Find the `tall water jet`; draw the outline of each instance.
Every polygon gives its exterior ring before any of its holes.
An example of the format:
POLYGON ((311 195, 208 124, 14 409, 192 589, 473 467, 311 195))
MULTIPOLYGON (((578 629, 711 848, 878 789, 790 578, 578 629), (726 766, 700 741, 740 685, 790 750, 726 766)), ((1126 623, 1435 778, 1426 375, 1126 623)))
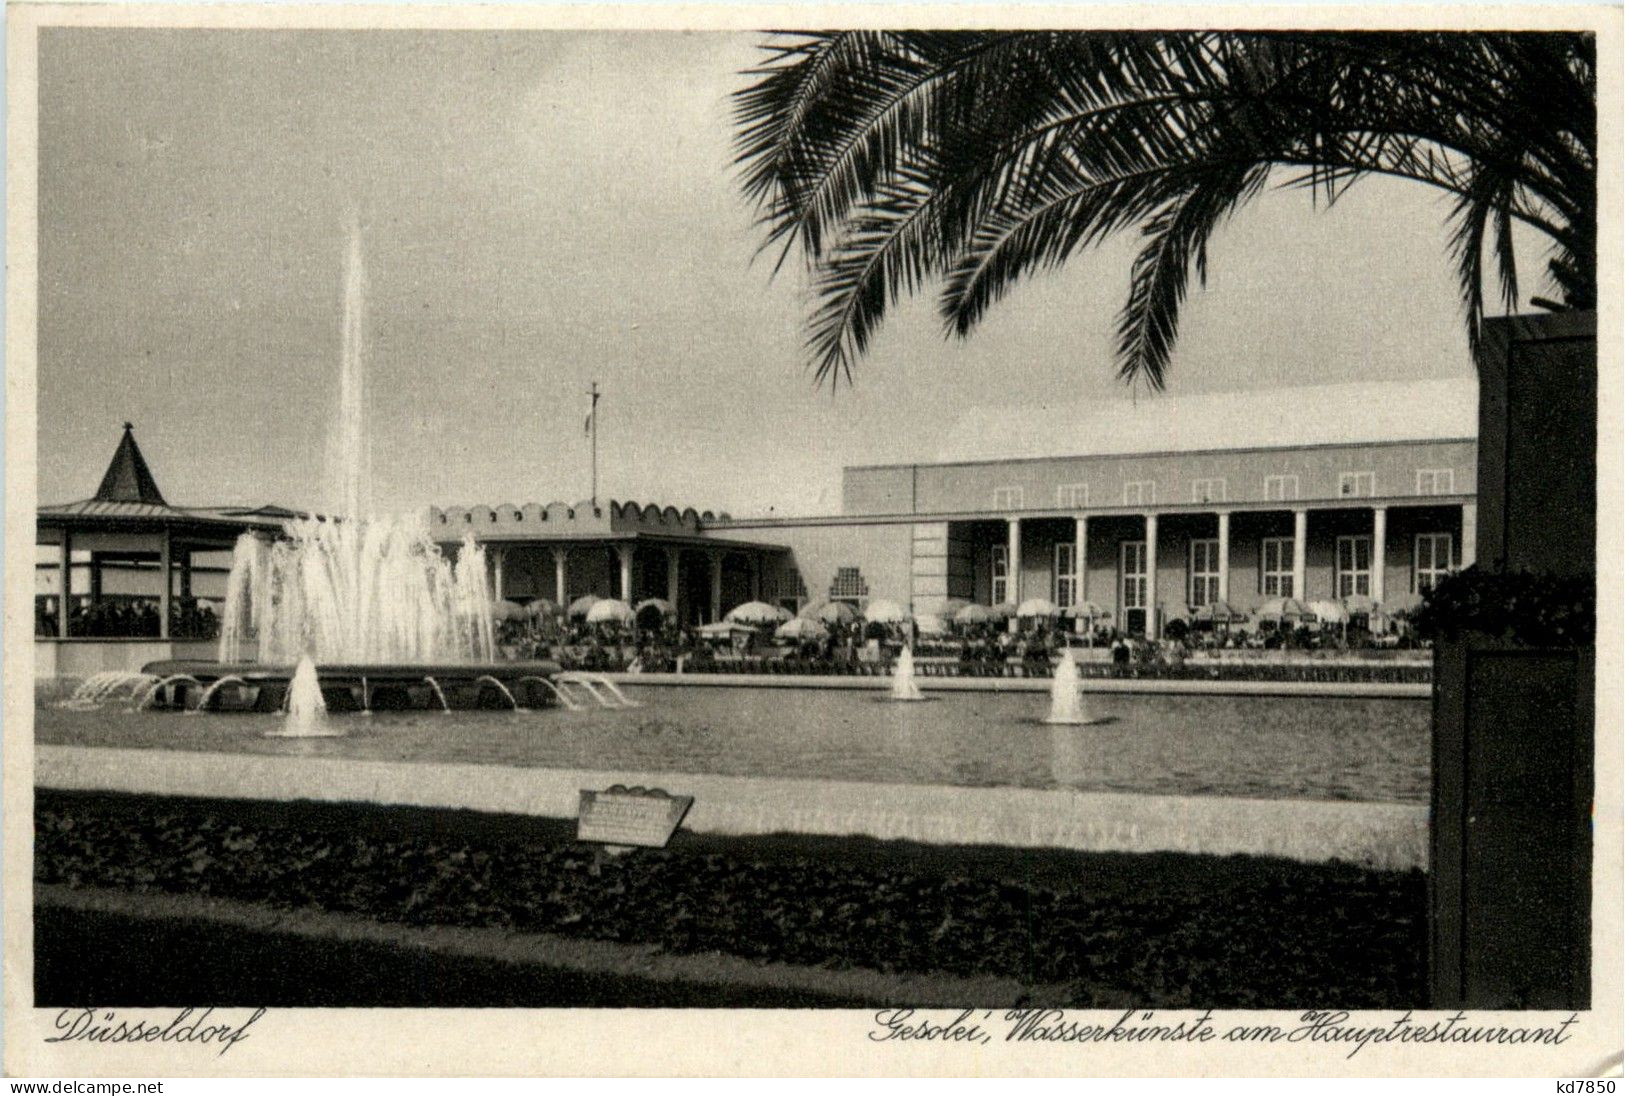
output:
POLYGON ((893 681, 890 698, 896 701, 919 701, 925 699, 915 680, 915 671, 911 645, 905 645, 900 652, 893 671, 893 681))
POLYGON ((329 437, 326 498, 332 517, 290 521, 285 538, 271 543, 245 532, 235 547, 222 623, 219 657, 224 664, 244 661, 252 639, 260 663, 287 664, 307 656, 319 663, 436 663, 491 662, 496 651, 484 552, 466 535, 456 561, 443 557, 423 514, 381 519, 372 514, 365 346, 365 277, 359 225, 351 220, 345 266, 341 364, 334 421, 329 437))
POLYGON ((328 721, 326 705, 314 662, 308 656, 301 658, 289 686, 287 701, 287 716, 280 727, 265 732, 265 737, 287 737, 294 738, 342 736, 344 732, 328 721))
POLYGON ((1051 703, 1049 715, 1042 721, 1047 724, 1072 725, 1084 725, 1091 722, 1084 710, 1081 688, 1081 675, 1075 662, 1070 648, 1064 648, 1060 661, 1054 673, 1050 691, 1051 703))

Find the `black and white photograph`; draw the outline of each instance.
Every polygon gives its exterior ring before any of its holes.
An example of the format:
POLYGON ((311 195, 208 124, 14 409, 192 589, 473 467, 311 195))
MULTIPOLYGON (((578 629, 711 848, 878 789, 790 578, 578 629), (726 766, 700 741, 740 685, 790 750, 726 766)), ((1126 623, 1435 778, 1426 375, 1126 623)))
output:
POLYGON ((1301 21, 1080 8, 970 23, 931 9, 648 9, 11 6, 9 20, 5 985, 8 1076, 1133 1073, 1616 1076, 1620 1067, 1620 8, 1506 8, 1492 27, 1459 10, 1303 9, 1301 21), (664 1026, 629 1044, 599 1035, 659 1014, 664 1026))

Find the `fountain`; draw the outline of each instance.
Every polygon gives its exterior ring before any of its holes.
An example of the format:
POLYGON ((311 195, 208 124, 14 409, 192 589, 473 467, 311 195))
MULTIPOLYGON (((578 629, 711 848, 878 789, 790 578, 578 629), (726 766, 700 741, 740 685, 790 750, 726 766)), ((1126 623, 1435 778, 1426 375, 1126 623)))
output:
POLYGON ((287 692, 287 716, 280 727, 265 732, 266 737, 308 738, 315 737, 341 737, 345 732, 328 721, 326 705, 315 665, 308 655, 300 659, 287 692))
POLYGON ((484 550, 467 534, 454 558, 444 555, 430 533, 426 515, 372 516, 364 334, 365 279, 359 226, 352 221, 345 264, 342 350, 335 419, 329 438, 325 502, 332 517, 308 517, 289 522, 282 538, 272 541, 248 531, 236 541, 222 618, 218 662, 158 662, 143 669, 160 677, 185 673, 203 685, 232 675, 260 688, 264 707, 271 708, 297 688, 326 688, 328 705, 349 707, 358 686, 364 711, 375 689, 388 688, 392 697, 407 695, 405 686, 430 680, 443 707, 447 693, 478 695, 465 687, 483 677, 502 678, 556 674, 559 667, 549 662, 495 663, 495 633, 484 550), (308 661, 312 668, 307 682, 300 677, 308 661))
POLYGON ((1054 674, 1050 691, 1051 707, 1043 722, 1047 724, 1064 725, 1087 725, 1101 721, 1088 718, 1084 710, 1081 687, 1081 676, 1070 649, 1065 648, 1054 674))
POLYGON ((905 645, 900 652, 893 671, 893 682, 889 699, 896 701, 921 701, 926 699, 916 683, 913 657, 911 646, 905 645))

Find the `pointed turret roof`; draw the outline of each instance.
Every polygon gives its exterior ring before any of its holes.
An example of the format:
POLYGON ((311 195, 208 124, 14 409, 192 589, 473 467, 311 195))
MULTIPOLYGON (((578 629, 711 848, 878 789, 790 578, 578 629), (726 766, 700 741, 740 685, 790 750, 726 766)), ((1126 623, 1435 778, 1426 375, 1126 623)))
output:
POLYGON ((141 503, 163 506, 167 504, 133 436, 133 425, 125 421, 123 436, 94 497, 95 501, 141 503))

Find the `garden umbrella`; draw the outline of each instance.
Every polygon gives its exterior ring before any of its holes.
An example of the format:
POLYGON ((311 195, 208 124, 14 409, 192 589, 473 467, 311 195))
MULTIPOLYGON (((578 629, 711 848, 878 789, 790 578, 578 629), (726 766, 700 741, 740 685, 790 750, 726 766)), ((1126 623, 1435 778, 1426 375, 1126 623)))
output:
POLYGON ((750 601, 735 607, 725 614, 724 620, 728 622, 751 624, 777 624, 782 620, 781 611, 778 607, 759 601, 750 601))
POLYGON ((1335 601, 1327 600, 1318 600, 1311 603, 1309 607, 1318 620, 1326 624, 1347 624, 1350 615, 1348 610, 1341 604, 1335 601))
POLYGON ((957 611, 952 618, 955 624, 973 624, 986 623, 993 618, 989 607, 974 603, 965 606, 957 611))
POLYGON ((1006 601, 989 607, 990 619, 1005 620, 1017 615, 1018 606, 1013 602, 1006 601))
POLYGON ((941 635, 947 631, 947 624, 943 617, 935 614, 918 614, 915 619, 915 625, 921 635, 941 635))
POLYGON ((1031 598, 1024 600, 1016 609, 1015 614, 1019 619, 1041 618, 1052 618, 1058 616, 1060 611, 1055 604, 1044 598, 1031 598))
POLYGON ((864 616, 868 621, 883 624, 892 624, 901 623, 909 619, 910 615, 907 610, 895 602, 885 599, 874 599, 869 602, 864 611, 864 616))
POLYGON ((1260 619, 1283 621, 1290 619, 1313 619, 1313 612, 1300 601, 1295 598, 1272 598, 1262 605, 1257 614, 1260 619))
POLYGON ((969 599, 953 597, 946 600, 938 614, 944 621, 953 621, 961 610, 972 604, 969 599))
POLYGON ((491 615, 494 620, 504 621, 520 619, 525 616, 525 609, 520 605, 511 601, 499 599, 492 601, 490 607, 491 615))
POLYGON ((1084 601, 1061 609, 1061 616, 1068 619, 1080 619, 1092 621, 1112 615, 1092 602, 1084 601))
POLYGON ((1381 612, 1381 606, 1373 599, 1366 595, 1354 594, 1343 599, 1343 606, 1351 616, 1358 615, 1372 616, 1381 612))
POLYGON ((572 619, 584 619, 592 607, 601 599, 594 595, 588 594, 578 598, 571 602, 567 610, 568 617, 572 619))
POLYGON ((774 634, 776 638, 801 641, 825 639, 828 635, 828 629, 819 620, 803 617, 798 617, 779 625, 774 634))
POLYGON ((631 624, 636 617, 632 609, 625 601, 617 599, 603 599, 595 602, 587 611, 585 621, 590 624, 604 623, 631 624))
POLYGON ((811 604, 804 608, 800 614, 803 618, 814 619, 826 624, 842 625, 851 623, 857 616, 856 612, 850 604, 839 601, 824 601, 811 604))
POLYGON ((1194 615, 1196 619, 1228 624, 1240 622, 1246 619, 1246 615, 1224 600, 1215 600, 1207 604, 1199 607, 1194 615))
POLYGON ((724 621, 701 625, 697 630, 700 635, 710 638, 729 637, 739 634, 753 634, 755 629, 741 622, 723 620, 724 621))
POLYGON ((558 606, 552 601, 546 598, 539 598, 529 602, 526 607, 527 614, 536 619, 548 619, 558 614, 558 606))
POLYGON ((634 606, 635 613, 640 616, 644 614, 646 610, 658 610, 661 616, 674 616, 676 612, 675 605, 663 598, 647 598, 634 606))

